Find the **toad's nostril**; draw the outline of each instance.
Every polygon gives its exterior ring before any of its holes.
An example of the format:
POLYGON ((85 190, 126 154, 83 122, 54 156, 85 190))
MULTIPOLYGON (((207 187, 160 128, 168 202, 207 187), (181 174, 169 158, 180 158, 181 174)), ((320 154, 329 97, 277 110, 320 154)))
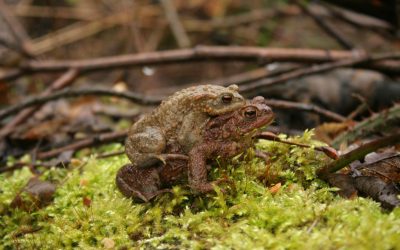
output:
POLYGON ((262 103, 260 104, 265 103, 265 98, 262 96, 257 96, 253 98, 252 101, 254 103, 262 103))
POLYGON ((264 114, 273 114, 273 113, 272 109, 268 107, 264 107, 262 111, 263 111, 264 114))

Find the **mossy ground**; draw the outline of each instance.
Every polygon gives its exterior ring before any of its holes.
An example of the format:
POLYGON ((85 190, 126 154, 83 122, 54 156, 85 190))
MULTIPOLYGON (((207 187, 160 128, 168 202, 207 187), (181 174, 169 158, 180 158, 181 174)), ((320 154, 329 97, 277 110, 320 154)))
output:
MULTIPOLYGON (((17 209, 10 209, 9 205, 15 195, 25 184, 31 175, 30 171, 25 168, 9 174, 0 174, 0 248, 9 249, 62 249, 67 248, 96 249, 115 246, 115 248, 210 249, 400 249, 400 208, 390 212, 382 210, 379 204, 369 199, 360 198, 345 200, 335 194, 335 190, 315 179, 315 170, 329 160, 325 156, 310 149, 304 149, 277 143, 262 141, 257 147, 271 153, 271 161, 268 165, 262 161, 248 157, 235 159, 230 166, 216 166, 211 174, 213 179, 219 176, 228 176, 235 184, 223 186, 228 191, 224 194, 216 187, 216 194, 193 196, 186 187, 174 187, 174 194, 166 194, 147 204, 136 204, 121 195, 114 183, 116 171, 128 161, 124 155, 100 160, 90 156, 87 164, 65 169, 51 169, 46 171, 42 178, 56 182, 58 186, 53 203, 43 209, 28 213, 17 209), (283 186, 276 192, 272 192, 268 187, 280 181, 283 186)), ((303 137, 295 138, 296 141, 310 143, 311 132, 306 132, 303 137)), ((120 145, 112 145, 101 149, 109 151, 123 147, 120 145)))

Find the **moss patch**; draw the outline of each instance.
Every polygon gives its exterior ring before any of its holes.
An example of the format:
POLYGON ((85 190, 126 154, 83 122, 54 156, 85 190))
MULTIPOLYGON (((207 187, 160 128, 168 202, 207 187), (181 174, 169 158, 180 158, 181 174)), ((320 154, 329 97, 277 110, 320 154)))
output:
MULTIPOLYGON (((233 181, 234 185, 224 185, 225 194, 216 186, 216 194, 193 196, 185 186, 174 186, 174 194, 166 194, 147 204, 135 204, 121 195, 114 183, 116 171, 129 160, 124 156, 98 160, 89 157, 87 164, 74 167, 70 169, 50 169, 41 177, 58 183, 54 202, 45 208, 30 213, 8 207, 17 192, 23 187, 31 175, 29 169, 22 169, 9 174, 0 174, 0 248, 10 249, 25 248, 55 249, 76 247, 86 249, 133 247, 138 248, 245 249, 267 248, 278 249, 367 249, 399 249, 400 209, 396 209, 391 212, 382 211, 378 203, 368 199, 360 198, 352 200, 345 200, 337 196, 334 189, 315 179, 315 170, 329 160, 323 155, 310 149, 305 149, 272 142, 262 141, 256 147, 270 153, 270 162, 267 164, 260 160, 252 158, 252 151, 244 157, 237 157, 229 167, 216 165, 211 174, 213 179, 223 176, 229 176, 233 181), (271 192, 269 187, 277 183, 283 184, 278 191, 271 192)), ((318 144, 311 141, 311 133, 307 132, 301 137, 291 139, 298 142, 318 144)), ((102 150, 113 150, 122 146, 112 145, 102 150)))

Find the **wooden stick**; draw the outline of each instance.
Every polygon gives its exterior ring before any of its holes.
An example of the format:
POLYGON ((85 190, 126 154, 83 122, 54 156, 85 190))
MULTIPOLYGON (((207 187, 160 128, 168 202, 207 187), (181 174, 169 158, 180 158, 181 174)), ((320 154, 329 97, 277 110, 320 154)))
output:
MULTIPOLYGON (((84 73, 92 71, 111 70, 111 69, 138 66, 146 66, 173 63, 181 63, 191 61, 212 60, 232 60, 251 61, 260 63, 275 62, 293 62, 316 63, 341 61, 335 66, 329 65, 327 70, 335 67, 354 66, 359 66, 389 73, 400 73, 400 62, 392 60, 399 59, 400 53, 389 53, 374 55, 368 57, 353 51, 308 49, 271 48, 249 47, 219 46, 198 46, 192 49, 185 49, 142 53, 81 60, 37 61, 29 60, 19 66, 25 75, 36 72, 52 72, 65 71, 71 68, 75 68, 84 73)), ((0 81, 4 81, 5 76, 0 74, 0 81)), ((7 75, 8 80, 14 79, 7 75)), ((20 76, 22 74, 16 74, 15 78, 20 76)))

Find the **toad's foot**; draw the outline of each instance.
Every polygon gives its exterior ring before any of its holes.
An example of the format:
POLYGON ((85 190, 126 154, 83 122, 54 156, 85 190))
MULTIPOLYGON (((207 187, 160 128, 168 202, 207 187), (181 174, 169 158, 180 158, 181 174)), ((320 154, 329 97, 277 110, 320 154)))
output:
MULTIPOLYGON (((190 188, 194 191, 200 193, 207 193, 215 191, 215 186, 219 186, 222 183, 227 183, 231 185, 235 184, 229 179, 225 177, 212 182, 210 182, 195 184, 190 185, 190 188)), ((222 188, 219 188, 222 193, 226 193, 226 190, 222 188)))

